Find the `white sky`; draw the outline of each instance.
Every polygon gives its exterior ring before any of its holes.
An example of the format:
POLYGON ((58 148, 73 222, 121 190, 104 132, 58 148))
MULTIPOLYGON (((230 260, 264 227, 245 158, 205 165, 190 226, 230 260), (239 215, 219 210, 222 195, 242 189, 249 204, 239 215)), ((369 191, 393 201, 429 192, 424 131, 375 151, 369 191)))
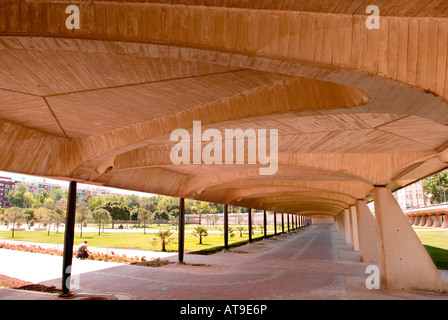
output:
MULTIPOLYGON (((27 182, 42 182, 44 181, 48 183, 56 184, 67 187, 69 183, 66 181, 57 180, 22 174, 12 173, 10 172, 0 171, 0 177, 7 177, 12 179, 27 182)), ((79 183, 78 187, 82 187, 83 189, 87 188, 92 190, 93 189, 98 189, 107 190, 112 193, 125 194, 134 194, 140 196, 151 196, 154 194, 145 193, 129 190, 106 187, 92 185, 80 184, 79 183)))

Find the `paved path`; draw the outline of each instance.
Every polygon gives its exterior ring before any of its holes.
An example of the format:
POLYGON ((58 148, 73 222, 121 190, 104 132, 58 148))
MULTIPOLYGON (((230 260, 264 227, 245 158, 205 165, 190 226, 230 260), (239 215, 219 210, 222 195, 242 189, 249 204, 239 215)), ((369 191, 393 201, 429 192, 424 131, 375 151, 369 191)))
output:
MULTIPOLYGON (((99 294, 111 294, 134 299, 192 299, 196 300, 303 299, 448 299, 447 294, 414 293, 397 293, 380 290, 368 290, 365 286, 367 264, 359 262, 359 255, 348 246, 332 226, 323 225, 310 227, 303 231, 280 236, 212 255, 206 256, 186 254, 185 264, 172 264, 159 268, 125 265, 101 262, 75 260, 73 270, 80 288, 76 292, 95 292, 99 294)), ((42 255, 39 259, 29 256, 27 265, 33 267, 21 269, 24 275, 31 270, 41 275, 41 268, 46 266, 48 273, 42 283, 60 287, 61 262, 56 262, 54 257, 42 255)), ((20 256, 12 253, 8 265, 17 265, 20 256)), ((0 290, 0 299, 8 299, 12 293, 6 290, 0 290)), ((3 262, 0 266, 0 274, 5 274, 5 268, 3 262)), ((166 258, 176 261, 176 256, 166 258)))

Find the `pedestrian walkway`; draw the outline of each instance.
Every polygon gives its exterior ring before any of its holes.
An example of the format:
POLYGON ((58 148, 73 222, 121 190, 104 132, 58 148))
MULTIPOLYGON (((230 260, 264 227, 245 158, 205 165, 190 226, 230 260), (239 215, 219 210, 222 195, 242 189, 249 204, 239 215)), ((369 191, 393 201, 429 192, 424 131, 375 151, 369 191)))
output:
MULTIPOLYGON (((366 288, 365 283, 368 274, 364 273, 368 264, 359 262, 359 254, 351 249, 331 225, 316 225, 300 231, 267 239, 212 255, 185 254, 185 264, 174 263, 158 268, 83 260, 74 260, 73 273, 77 277, 76 282, 79 287, 75 292, 82 293, 86 292, 138 299, 185 299, 202 300, 295 299, 330 299, 334 300, 359 299, 448 299, 448 294, 391 292, 366 288)), ((39 258, 23 252, 5 253, 3 249, 0 253, 0 261, 8 261, 8 268, 0 264, 0 273, 23 279, 28 272, 41 271, 41 267, 48 268, 47 273, 39 281, 46 285, 60 287, 62 261, 56 261, 59 257, 44 256, 39 258), (27 259, 29 268, 22 268, 14 273, 13 267, 26 262, 20 259, 27 259)), ((7 299, 12 296, 9 290, 0 290, 0 299, 7 299)), ((176 263, 177 256, 172 256, 165 258, 176 263)))

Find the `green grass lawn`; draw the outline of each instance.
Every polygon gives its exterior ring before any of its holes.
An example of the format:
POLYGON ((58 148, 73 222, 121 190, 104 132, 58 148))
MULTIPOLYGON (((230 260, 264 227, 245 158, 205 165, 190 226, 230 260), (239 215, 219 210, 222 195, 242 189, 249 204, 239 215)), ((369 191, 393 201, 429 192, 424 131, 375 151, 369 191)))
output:
MULTIPOLYGON (((89 247, 121 248, 151 250, 161 250, 161 245, 152 245, 151 240, 156 236, 148 232, 147 234, 142 233, 116 233, 107 231, 100 235, 96 232, 83 233, 82 239, 76 231, 74 241, 76 245, 87 239, 89 247)), ((0 239, 7 240, 15 240, 55 244, 64 244, 64 232, 57 233, 52 230, 48 236, 46 231, 15 231, 15 235, 13 239, 10 231, 0 231, 0 239)), ((199 239, 191 233, 185 232, 185 251, 192 251, 208 250, 220 247, 224 245, 223 233, 211 233, 202 240, 202 244, 199 244, 199 239)), ((245 233, 241 238, 239 234, 235 234, 234 237, 229 237, 229 245, 248 241, 248 234, 245 233)), ((177 251, 178 245, 177 239, 178 239, 177 233, 173 233, 172 238, 174 241, 166 246, 167 251, 177 251)), ((253 239, 261 238, 264 235, 258 231, 254 232, 253 239)), ((213 228, 208 230, 214 230, 213 228)))
MULTIPOLYGON (((148 250, 161 250, 160 245, 153 245, 150 240, 154 238, 154 234, 148 233, 144 234, 142 228, 141 233, 120 233, 108 232, 106 228, 106 232, 100 235, 96 232, 83 233, 82 239, 77 231, 75 235, 75 245, 87 240, 90 247, 121 248, 130 248, 148 250)), ((448 269, 448 230, 442 230, 434 231, 423 228, 415 227, 416 232, 438 269, 448 269)), ((64 236, 63 232, 56 233, 52 230, 48 236, 46 231, 15 231, 15 237, 12 239, 10 231, 0 231, 0 239, 17 240, 43 243, 60 244, 62 245, 64 241, 64 236)), ((185 250, 190 251, 213 250, 222 247, 224 243, 222 232, 214 233, 209 232, 209 236, 203 239, 203 244, 199 244, 199 239, 191 233, 185 232, 185 250)), ((236 231, 234 237, 229 237, 229 245, 248 241, 248 234, 244 233, 242 238, 236 231)), ((167 245, 167 251, 177 251, 178 242, 177 233, 173 233, 172 237, 173 242, 167 245)), ((254 228, 254 232, 253 239, 261 238, 263 235, 258 228, 254 228)), ((163 226, 154 226, 150 229, 168 229, 175 230, 172 226, 165 225, 163 226)), ((273 226, 268 226, 268 234, 273 234, 273 226)), ((210 227, 209 231, 215 230, 219 231, 220 227, 216 228, 210 227)), ((192 230, 194 226, 186 226, 186 230, 192 230)))
POLYGON ((443 230, 433 231, 426 228, 419 228, 414 228, 422 243, 425 247, 428 253, 431 257, 438 269, 448 269, 448 230, 443 230))

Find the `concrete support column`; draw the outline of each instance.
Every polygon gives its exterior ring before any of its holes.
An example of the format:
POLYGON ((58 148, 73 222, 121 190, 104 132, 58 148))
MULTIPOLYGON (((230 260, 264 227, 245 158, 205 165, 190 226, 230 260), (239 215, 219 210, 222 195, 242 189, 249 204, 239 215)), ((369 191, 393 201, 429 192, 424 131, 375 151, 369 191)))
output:
POLYGON ((432 216, 433 215, 428 214, 426 218, 426 222, 424 226, 427 227, 431 227, 433 223, 432 216))
POLYGON ((344 239, 345 240, 344 222, 343 216, 343 211, 339 213, 335 216, 335 222, 337 229, 339 233, 344 239))
POLYGON ((396 201, 391 191, 385 187, 375 187, 373 192, 375 209, 375 219, 378 229, 378 241, 381 283, 384 288, 390 290, 422 291, 439 292, 448 292, 448 289, 436 267, 396 201))
POLYGON ((426 217, 425 215, 421 215, 420 218, 420 224, 419 222, 418 226, 425 226, 426 222, 426 217))
POLYGON ((414 218, 413 226, 418 226, 420 222, 420 218, 422 218, 418 215, 417 214, 414 218))
POLYGON ((408 218, 411 225, 413 225, 414 224, 415 216, 409 216, 408 218))
POLYGON ((343 214, 344 222, 344 231, 345 235, 344 238, 347 244, 351 244, 351 237, 350 218, 350 214, 348 209, 345 209, 343 214))
POLYGON ((364 200, 356 200, 356 208, 358 224, 359 243, 360 261, 363 262, 370 262, 377 263, 379 262, 378 253, 378 232, 376 223, 375 218, 364 200))
POLYGON ((341 213, 338 213, 334 218, 334 223, 335 221, 336 228, 339 234, 342 235, 343 233, 342 227, 341 224, 342 224, 341 221, 341 213))
POLYGON ((436 213, 434 221, 432 225, 432 228, 439 228, 441 226, 440 221, 440 216, 441 215, 437 214, 436 213))
POLYGON ((444 214, 443 218, 443 222, 441 227, 444 228, 448 228, 448 219, 447 214, 444 214))
POLYGON ((356 208, 355 206, 351 206, 349 210, 350 210, 351 225, 352 235, 352 249, 355 251, 359 251, 359 241, 358 222, 356 208))

